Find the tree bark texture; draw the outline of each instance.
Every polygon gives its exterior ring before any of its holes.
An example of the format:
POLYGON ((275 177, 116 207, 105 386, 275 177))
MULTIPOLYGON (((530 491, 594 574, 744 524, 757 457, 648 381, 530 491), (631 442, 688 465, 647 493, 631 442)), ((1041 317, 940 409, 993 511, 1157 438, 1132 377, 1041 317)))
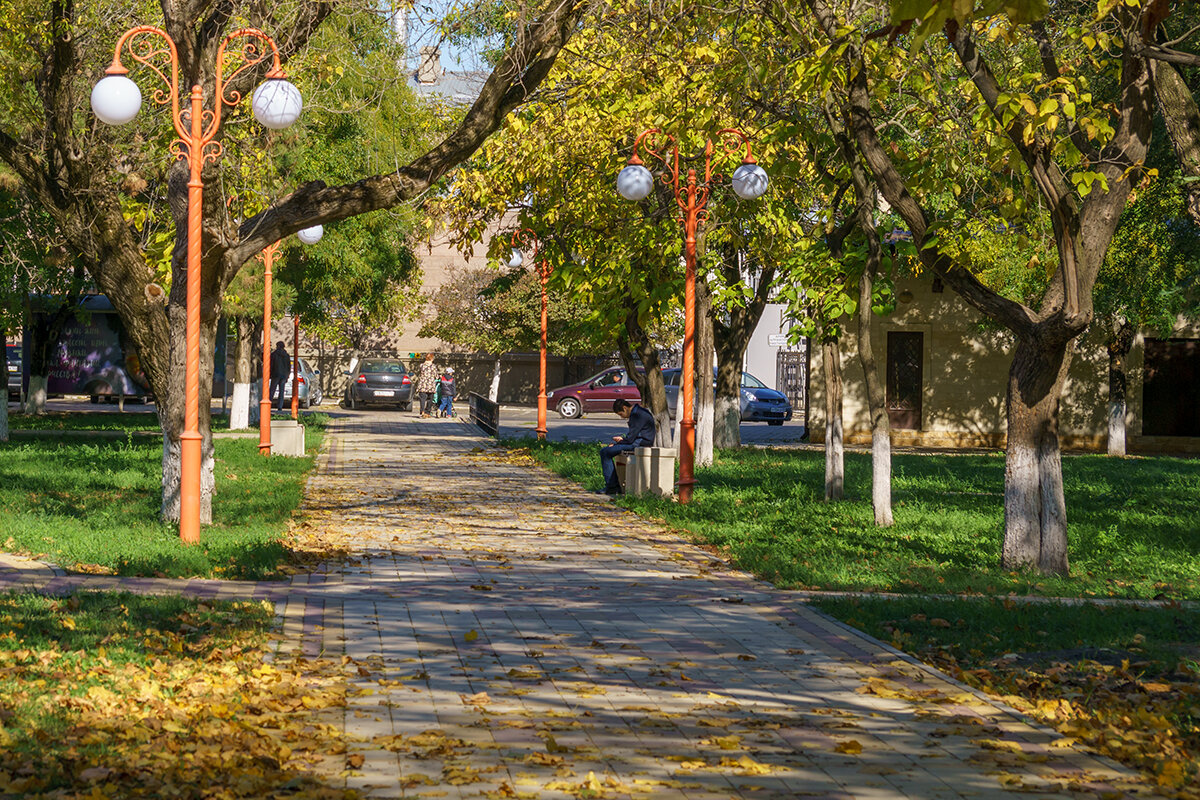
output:
POLYGON ((824 374, 825 392, 825 485, 824 500, 829 501, 841 500, 844 496, 844 450, 843 427, 843 381, 838 337, 822 336, 822 366, 824 374))
MULTIPOLYGON (((1150 63, 1159 108, 1168 134, 1184 175, 1194 179, 1200 178, 1200 109, 1192 93, 1177 70, 1172 65, 1153 59, 1150 63)), ((1188 213, 1196 223, 1200 225, 1200 183, 1193 182, 1188 185, 1188 213)))
POLYGON ((695 466, 700 467, 712 466, 714 459, 714 427, 715 419, 713 375, 713 364, 715 356, 712 315, 713 309, 711 291, 705 281, 698 279, 696 289, 696 334, 695 403, 696 437, 695 466))
POLYGON ((890 423, 886 406, 886 397, 875 359, 871 334, 872 313, 871 306, 874 276, 879 260, 879 242, 872 223, 867 231, 869 254, 859 285, 859 301, 856 316, 857 340, 860 362, 864 373, 872 434, 872 502, 876 526, 890 526, 894 523, 891 498, 891 468, 890 423))
MULTIPOLYGON (((0 157, 53 219, 99 288, 112 302, 138 352, 149 384, 157 399, 164 435, 162 508, 167 521, 178 517, 178 446, 183 420, 182 363, 186 274, 186 167, 177 161, 168 174, 168 205, 177 224, 172 272, 172 290, 166 308, 146 287, 156 279, 143 254, 140 233, 124 219, 119 192, 119 171, 126 160, 114 143, 124 137, 96 123, 87 107, 88 91, 79 75, 99 77, 112 52, 101 61, 86 61, 81 47, 88 37, 73 34, 76 8, 71 0, 50 4, 49 28, 59 32, 45 51, 36 86, 47 123, 30 132, 0 127, 0 157)), ((205 520, 213 481, 208 402, 215 330, 223 291, 244 263, 267 246, 301 229, 391 207, 420 196, 474 151, 539 86, 574 30, 585 6, 573 0, 550 2, 541 14, 522 25, 458 127, 438 145, 399 169, 333 188, 317 181, 303 186, 237 226, 225 212, 219 163, 206 164, 202 253, 200 430, 204 441, 205 520)), ((205 110, 213 108, 215 53, 235 19, 274 35, 284 62, 304 46, 336 6, 321 0, 301 0, 290 10, 288 27, 281 29, 269 5, 246 3, 197 4, 188 0, 163 0, 163 27, 178 47, 180 92, 201 85, 205 110)), ((247 98, 266 69, 247 71, 228 88, 247 98)), ((144 125, 164 134, 171 124, 162 109, 149 102, 144 125)))
POLYGON ((253 356, 260 343, 255 335, 259 327, 251 317, 235 317, 236 335, 236 345, 232 402, 230 410, 230 430, 243 430, 249 427, 250 406, 252 402, 251 393, 251 385, 254 379, 252 368, 254 360, 253 356))
POLYGON ((658 351, 653 345, 640 323, 637 310, 632 308, 627 314, 623 331, 618 336, 618 348, 627 372, 638 387, 643 406, 647 408, 655 418, 656 430, 655 446, 665 448, 673 447, 672 427, 658 351), (644 372, 637 369, 635 354, 641 359, 644 372))
POLYGON ((1126 359, 1133 345, 1134 335, 1133 326, 1126 320, 1122 320, 1116 325, 1106 346, 1109 359, 1108 368, 1109 397, 1108 404, 1108 436, 1107 451, 1109 455, 1122 456, 1127 455, 1127 386, 1126 359))
POLYGON ((1035 345, 1017 348, 1010 370, 1006 402, 1007 416, 1007 439, 1005 481, 1005 534, 1000 565, 1006 569, 1032 568, 1045 573, 1064 575, 1069 574, 1066 506, 1062 481, 1061 454, 1058 432, 1058 419, 1062 386, 1066 378, 1072 355, 1072 340, 1053 347, 1035 345))

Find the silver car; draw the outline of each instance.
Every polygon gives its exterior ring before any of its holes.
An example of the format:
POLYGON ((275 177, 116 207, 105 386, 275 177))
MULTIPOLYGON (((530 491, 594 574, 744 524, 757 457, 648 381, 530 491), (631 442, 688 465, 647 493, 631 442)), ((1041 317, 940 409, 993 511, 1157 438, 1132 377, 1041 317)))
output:
MULTIPOLYGON (((299 405, 305 409, 320 405, 323 400, 319 377, 321 370, 313 368, 302 356, 298 361, 299 395, 299 405)), ((290 406, 292 394, 292 370, 289 368, 283 390, 283 406, 290 406)), ((256 402, 261 396, 261 378, 252 385, 251 398, 256 402)), ((276 397, 271 397, 272 405, 276 403, 276 397)))

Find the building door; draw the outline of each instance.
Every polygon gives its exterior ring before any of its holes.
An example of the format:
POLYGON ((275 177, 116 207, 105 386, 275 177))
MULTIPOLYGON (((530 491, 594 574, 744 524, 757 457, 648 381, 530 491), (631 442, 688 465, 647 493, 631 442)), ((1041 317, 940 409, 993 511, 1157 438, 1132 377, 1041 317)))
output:
POLYGON ((1144 345, 1145 362, 1143 388, 1143 413, 1142 434, 1165 436, 1200 436, 1200 340, 1170 339, 1146 339, 1144 345))
POLYGON ((777 375, 776 386, 777 390, 785 395, 792 407, 794 416, 807 412, 808 359, 807 348, 802 351, 785 351, 781 350, 777 352, 777 375))
POLYGON ((886 399, 891 428, 920 431, 922 416, 923 356, 923 332, 889 331, 887 339, 887 370, 886 399))

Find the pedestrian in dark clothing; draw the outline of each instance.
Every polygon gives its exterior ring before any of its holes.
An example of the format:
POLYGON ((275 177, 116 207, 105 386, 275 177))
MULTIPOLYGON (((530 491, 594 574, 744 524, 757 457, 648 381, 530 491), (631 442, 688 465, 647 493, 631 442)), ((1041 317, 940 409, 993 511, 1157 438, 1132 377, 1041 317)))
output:
POLYGON ((270 370, 269 399, 274 399, 278 393, 277 410, 283 408, 284 385, 290 377, 291 367, 291 359, 286 350, 283 342, 278 342, 275 349, 271 354, 270 361, 270 370))
POLYGON ((456 391, 453 367, 446 367, 439 381, 437 393, 438 397, 438 417, 454 417, 453 402, 456 391))
POLYGON ((615 465, 612 459, 619 453, 632 451, 638 447, 653 447, 656 436, 656 427, 653 415, 639 404, 618 399, 613 402, 613 411, 628 422, 628 429, 626 435, 613 437, 614 444, 601 448, 600 457, 605 486, 604 493, 611 495, 620 494, 622 490, 617 479, 615 465))

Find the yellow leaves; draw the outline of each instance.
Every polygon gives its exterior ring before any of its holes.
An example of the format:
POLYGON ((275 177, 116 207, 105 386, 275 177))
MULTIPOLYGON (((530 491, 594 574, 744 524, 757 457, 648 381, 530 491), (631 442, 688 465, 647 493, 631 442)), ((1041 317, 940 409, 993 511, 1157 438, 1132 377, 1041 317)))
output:
POLYGON ((59 622, 62 627, 68 630, 76 630, 76 622, 72 617, 66 616, 59 617, 59 622))
POLYGON ((856 740, 852 739, 846 741, 840 742, 834 747, 834 751, 838 753, 853 755, 861 754, 863 750, 862 744, 856 740))
POLYGON ((475 642, 479 637, 479 632, 473 629, 465 633, 463 637, 464 641, 468 643, 475 642))
POLYGON ((747 776, 756 776, 769 774, 773 771, 777 771, 779 768, 756 761, 748 755, 744 755, 737 759, 727 758, 721 759, 718 766, 732 769, 737 774, 747 776))

